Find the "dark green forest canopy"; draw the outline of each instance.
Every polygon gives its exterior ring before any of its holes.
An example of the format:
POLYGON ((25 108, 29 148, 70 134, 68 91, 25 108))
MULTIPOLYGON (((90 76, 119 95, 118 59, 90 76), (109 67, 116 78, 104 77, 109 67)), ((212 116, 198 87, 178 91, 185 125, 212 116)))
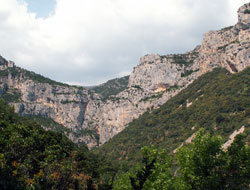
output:
POLYGON ((0 189, 4 190, 27 189, 88 189, 95 189, 107 186, 101 176, 109 179, 110 168, 111 164, 105 163, 104 160, 88 150, 86 146, 78 147, 74 144, 62 134, 44 130, 39 124, 26 118, 19 117, 14 113, 14 109, 9 107, 4 101, 0 99, 0 189))
MULTIPOLYGON (((212 71, 200 77, 185 89, 158 109, 145 113, 139 118, 130 123, 128 127, 97 150, 98 151, 113 161, 119 160, 125 165, 125 169, 135 165, 136 162, 141 159, 140 150, 143 146, 155 145, 155 146, 166 150, 170 153, 195 132, 200 128, 204 128, 213 135, 222 135, 224 142, 233 131, 245 125, 247 133, 249 133, 250 105, 250 67, 241 72, 236 74, 231 74, 222 68, 217 68, 212 71)), ((250 136, 248 135, 245 141, 250 142, 250 136)))

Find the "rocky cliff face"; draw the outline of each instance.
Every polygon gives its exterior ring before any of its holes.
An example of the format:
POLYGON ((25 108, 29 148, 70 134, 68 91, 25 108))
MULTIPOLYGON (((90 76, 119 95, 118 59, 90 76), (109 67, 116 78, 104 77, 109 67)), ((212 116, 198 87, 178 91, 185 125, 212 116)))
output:
POLYGON ((13 62, 8 62, 1 58, 0 61, 0 71, 1 76, 0 80, 1 88, 0 93, 20 93, 20 95, 15 101, 11 101, 14 106, 16 111, 21 115, 40 115, 45 117, 49 117, 68 128, 73 132, 68 136, 75 142, 80 143, 86 143, 90 148, 104 143, 124 129, 128 123, 137 118, 143 113, 160 106, 187 86, 200 76, 216 67, 223 67, 233 73, 242 70, 250 65, 250 27, 250 2, 240 8, 238 12, 238 23, 234 26, 217 31, 211 31, 205 34, 202 45, 197 47, 192 51, 182 54, 162 56, 154 54, 144 56, 140 60, 139 66, 135 67, 127 82, 126 79, 124 84, 128 84, 126 89, 123 84, 122 90, 116 88, 116 93, 104 92, 109 95, 103 99, 92 90, 88 90, 83 88, 60 84, 45 78, 38 77, 34 74, 14 66, 13 62))
MULTIPOLYGON (((106 101, 101 103, 97 112, 95 112, 95 117, 99 119, 94 121, 93 125, 99 126, 100 139, 99 143, 102 144, 124 129, 128 123, 137 118, 146 111, 156 108, 160 106, 177 93, 184 88, 199 76, 199 61, 198 52, 195 50, 186 54, 180 55, 176 55, 162 56, 153 54, 142 57, 138 66, 134 70, 129 79, 129 83, 127 89, 114 96, 110 96, 106 101)), ((87 110, 85 114, 89 114, 87 110)))
POLYGON ((6 94, 11 97, 12 96, 16 97, 10 100, 10 104, 12 104, 19 115, 34 115, 51 118, 55 121, 65 126, 71 130, 69 137, 76 143, 88 143, 86 144, 96 143, 96 139, 90 135, 91 131, 88 129, 82 129, 81 127, 85 119, 85 113, 87 105, 94 99, 99 97, 90 96, 87 90, 81 87, 76 87, 70 86, 53 81, 31 72, 25 70, 15 66, 13 62, 8 62, 2 58, 0 60, 1 63, 0 84, 2 90, 2 94, 6 94), (78 138, 79 135, 83 138, 78 138))
POLYGON ((223 67, 233 73, 240 71, 249 66, 250 66, 250 52, 249 48, 250 42, 250 3, 249 3, 242 6, 238 12, 238 22, 235 26, 222 29, 218 31, 213 31, 206 33, 201 46, 197 46, 194 50, 184 54, 162 56, 153 54, 142 57, 139 64, 132 73, 129 78, 128 88, 122 92, 115 96, 110 97, 106 102, 101 104, 97 113, 100 116, 96 124, 99 126, 100 144, 102 144, 124 129, 128 123, 137 118, 146 111, 160 106, 181 90, 187 86, 201 75, 211 70, 216 67, 223 67))
POLYGON ((215 67, 223 67, 233 73, 240 71, 250 65, 249 57, 250 57, 249 45, 250 39, 250 5, 249 3, 242 6, 238 11, 238 23, 234 26, 225 28, 221 30, 217 31, 212 31, 205 33, 203 42, 202 43, 200 51, 200 68, 202 74, 213 69, 215 67))

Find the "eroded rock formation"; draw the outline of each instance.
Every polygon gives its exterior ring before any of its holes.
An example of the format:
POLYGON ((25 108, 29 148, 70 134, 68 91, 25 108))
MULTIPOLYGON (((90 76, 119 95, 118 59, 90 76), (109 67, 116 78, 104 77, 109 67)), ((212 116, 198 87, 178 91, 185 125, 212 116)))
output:
POLYGON ((111 95, 107 99, 102 100, 100 95, 84 88, 66 85, 55 82, 15 66, 13 62, 8 62, 0 57, 0 83, 1 87, 0 94, 9 93, 16 97, 11 103, 20 115, 39 115, 44 117, 48 117, 70 129, 71 133, 67 136, 77 143, 86 143, 90 148, 104 143, 124 129, 128 123, 137 118, 146 111, 159 107, 172 97, 191 83, 201 75, 211 70, 216 67, 223 67, 233 73, 238 72, 249 66, 250 64, 250 3, 242 6, 238 11, 238 23, 234 26, 225 28, 218 31, 212 31, 205 33, 202 45, 197 47, 192 51, 182 54, 162 56, 154 54, 148 55, 142 57, 138 66, 134 68, 133 72, 129 77, 128 85, 126 89, 115 95, 111 95))

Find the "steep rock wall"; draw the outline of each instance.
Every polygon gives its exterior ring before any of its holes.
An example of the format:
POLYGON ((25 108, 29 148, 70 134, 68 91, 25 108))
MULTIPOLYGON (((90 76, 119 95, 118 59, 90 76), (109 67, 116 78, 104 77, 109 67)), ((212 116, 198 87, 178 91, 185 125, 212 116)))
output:
MULTIPOLYGON (((90 112, 95 113, 94 117, 99 119, 94 121, 93 125, 98 126, 100 139, 99 143, 102 144, 123 130, 129 122, 137 118, 146 111, 159 107, 198 77, 199 75, 199 58, 196 50, 185 54, 172 55, 168 56, 153 55, 147 55, 141 58, 139 65, 133 71, 129 78, 128 88, 115 96, 112 96, 103 103, 101 103, 97 112, 90 112)), ((89 114, 87 110, 85 114, 89 114)))
POLYGON ((245 68, 250 65, 249 56, 250 58, 249 42, 250 44, 250 13, 249 15, 250 8, 250 4, 248 3, 239 8, 238 13, 238 23, 234 26, 225 28, 221 30, 217 31, 212 31, 205 33, 203 41, 201 46, 200 53, 200 64, 201 74, 211 70, 215 67, 222 67, 228 70, 233 73, 236 72, 241 71, 245 68))
MULTIPOLYGON (((87 90, 83 88, 57 84, 58 83, 39 82, 35 79, 40 76, 15 66, 13 62, 8 62, 2 58, 1 59, 3 64, 1 66, 1 71, 0 84, 2 91, 5 89, 6 93, 12 93, 14 92, 20 94, 19 99, 13 101, 9 104, 12 104, 19 115, 35 115, 43 117, 51 118, 58 123, 63 125, 70 129, 71 132, 69 136, 71 140, 79 144, 84 143, 96 145, 96 139, 92 138, 89 134, 84 134, 82 127, 81 129, 83 123, 85 119, 85 114, 86 108, 90 101, 96 97, 94 95, 90 96, 87 90), (78 138, 80 132, 82 138, 78 138)), ((46 78, 42 79, 42 80, 46 81, 46 78)))
POLYGON ((104 143, 124 129, 128 123, 137 118, 146 111, 159 107, 172 97, 191 83, 201 75, 211 70, 216 67, 223 67, 233 73, 242 70, 250 65, 250 28, 250 3, 242 6, 238 11, 238 22, 235 26, 229 27, 216 31, 211 31, 205 34, 201 46, 198 46, 192 51, 182 54, 162 56, 155 54, 146 55, 141 58, 139 65, 135 67, 129 78, 127 88, 115 95, 110 95, 113 93, 104 92, 109 95, 104 101, 99 94, 81 87, 76 87, 62 84, 43 78, 36 81, 36 74, 24 70, 15 66, 13 62, 8 62, 0 57, 0 95, 5 93, 20 94, 16 100, 12 99, 11 103, 20 115, 40 115, 44 117, 48 117, 70 129, 71 131, 69 138, 78 144, 85 143, 90 147, 98 146, 104 143))
POLYGON ((98 110, 94 114, 94 118, 99 118, 93 121, 92 125, 97 126, 100 138, 101 145, 124 129, 128 123, 137 118, 146 111, 160 106, 201 75, 211 70, 216 67, 223 67, 233 73, 242 70, 250 65, 250 52, 249 47, 250 31, 249 27, 250 23, 250 3, 241 6, 238 12, 238 23, 232 27, 228 27, 218 31, 211 31, 205 34, 202 44, 192 51, 185 54, 162 56, 153 54, 142 57, 139 64, 130 75, 129 80, 128 88, 122 92, 115 96, 110 97, 105 103, 101 102, 98 110))

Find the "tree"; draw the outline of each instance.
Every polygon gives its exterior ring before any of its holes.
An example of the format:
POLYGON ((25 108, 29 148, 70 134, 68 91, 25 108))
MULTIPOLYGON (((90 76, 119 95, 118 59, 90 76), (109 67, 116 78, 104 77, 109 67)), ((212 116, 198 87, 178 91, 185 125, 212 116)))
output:
POLYGON ((244 139, 243 135, 238 135, 233 143, 229 148, 228 151, 222 149, 222 141, 220 137, 214 137, 207 133, 206 134, 204 130, 200 130, 197 134, 192 145, 183 148, 178 152, 177 158, 180 170, 178 172, 181 179, 186 185, 187 189, 198 190, 212 190, 216 189, 218 190, 222 190, 229 189, 227 190, 249 189, 250 181, 250 154, 249 147, 245 146, 244 139))
POLYGON ((204 130, 200 130, 197 134, 192 145, 184 147, 178 152, 177 158, 180 168, 179 173, 182 179, 186 184, 188 189, 196 190, 211 189, 216 189, 220 183, 220 169, 225 163, 224 157, 222 156, 224 153, 221 148, 222 144, 221 138, 217 137, 212 137, 204 132, 204 130))
POLYGON ((142 158, 141 166, 131 169, 129 172, 119 176, 115 183, 115 189, 118 190, 169 190, 237 190, 248 190, 250 186, 250 148, 244 144, 244 135, 238 135, 227 151, 222 148, 223 143, 221 137, 216 136, 212 136, 203 129, 197 132, 192 144, 185 146, 178 151, 177 155, 168 156, 164 150, 158 150, 153 147, 144 147, 142 150, 142 158))
POLYGON ((226 189, 235 190, 241 189, 242 190, 248 190, 250 187, 250 150, 249 146, 245 146, 244 140, 245 136, 243 135, 237 135, 232 145, 228 148, 227 155, 227 163, 225 171, 225 179, 226 183, 225 185, 226 189))
POLYGON ((172 165, 172 158, 166 154, 166 150, 158 150, 154 147, 143 147, 141 151, 142 153, 142 161, 141 166, 138 165, 129 172, 120 176, 115 182, 114 189, 125 190, 149 190, 153 189, 158 190, 169 189, 174 188, 175 184, 173 180, 174 178, 171 167, 172 165))

